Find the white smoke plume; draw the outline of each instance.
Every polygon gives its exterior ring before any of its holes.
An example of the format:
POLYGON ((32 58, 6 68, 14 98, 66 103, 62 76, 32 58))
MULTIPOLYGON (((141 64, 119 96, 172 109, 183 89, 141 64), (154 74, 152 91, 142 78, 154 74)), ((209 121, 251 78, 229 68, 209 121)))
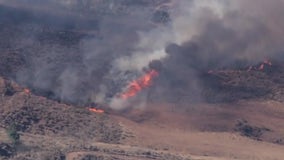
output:
POLYGON ((284 24, 282 17, 284 4, 283 0, 259 0, 255 1, 241 0, 159 0, 155 1, 149 0, 63 0, 59 1, 51 0, 44 1, 36 0, 0 0, 0 5, 7 9, 7 14, 11 14, 15 21, 11 18, 6 18, 4 23, 13 23, 19 27, 18 32, 17 43, 12 45, 20 50, 26 62, 26 67, 13 74, 16 80, 32 88, 38 89, 42 92, 51 92, 52 97, 76 103, 107 103, 114 108, 121 109, 140 99, 144 105, 149 99, 148 93, 140 93, 136 99, 125 101, 115 97, 126 87, 128 82, 138 77, 154 62, 159 64, 161 73, 153 87, 149 90, 150 98, 168 101, 169 97, 179 98, 184 97, 198 97, 201 86, 198 74, 203 71, 216 68, 229 67, 237 61, 242 61, 250 63, 256 63, 265 59, 278 57, 283 51, 284 34, 283 30, 284 24), (21 11, 15 15, 14 8, 21 11), (153 20, 155 15, 159 15, 158 20, 153 20))

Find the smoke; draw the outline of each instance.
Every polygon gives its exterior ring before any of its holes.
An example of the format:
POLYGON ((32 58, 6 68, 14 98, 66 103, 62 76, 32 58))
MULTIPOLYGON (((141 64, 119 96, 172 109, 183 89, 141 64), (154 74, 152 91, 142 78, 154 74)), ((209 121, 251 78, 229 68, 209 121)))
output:
MULTIPOLYGON (((26 66, 14 74, 18 82, 32 88, 40 94, 48 95, 49 97, 73 103, 82 104, 87 104, 92 102, 113 103, 109 99, 115 96, 130 81, 143 72, 128 67, 123 69, 119 61, 136 57, 138 63, 139 57, 137 53, 143 54, 142 50, 138 52, 140 33, 145 33, 153 28, 153 24, 151 20, 154 11, 152 6, 136 1, 135 2, 122 0, 123 1, 67 1, 54 1, 50 0, 45 2, 33 0, 21 1, 13 0, 15 1, 2 1, 3 7, 6 11, 2 16, 11 15, 16 19, 11 19, 7 18, 6 23, 14 25, 18 35, 12 41, 11 48, 19 50, 25 59, 26 66)), ((141 63, 136 69, 147 66, 147 62, 160 56, 158 55, 148 55, 152 58, 141 63)))
POLYGON ((209 3, 202 5, 209 1, 196 1, 197 10, 193 16, 194 22, 188 25, 188 28, 198 28, 198 30, 194 30, 193 35, 182 43, 177 43, 180 47, 181 52, 188 52, 189 57, 190 59, 195 58, 193 61, 197 62, 197 64, 206 65, 201 68, 207 69, 213 67, 221 67, 230 65, 237 60, 243 60, 253 62, 259 62, 266 58, 270 58, 277 53, 282 52, 283 48, 281 44, 283 41, 283 33, 281 29, 283 26, 283 22, 279 16, 282 14, 283 1, 279 0, 274 0, 269 2, 260 0, 257 3, 248 1, 233 1, 229 2, 221 1, 214 1, 218 4, 212 5, 209 3), (195 48, 195 53, 191 53, 195 48))
MULTIPOLYGON (((54 98, 69 102, 86 104, 91 103, 106 103, 116 109, 122 109, 134 103, 144 104, 148 101, 171 101, 176 102, 192 100, 202 100, 201 94, 202 88, 200 74, 209 70, 233 66, 237 62, 245 62, 249 64, 260 62, 267 58, 276 58, 283 51, 284 31, 283 33, 284 22, 281 17, 283 14, 284 0, 273 0, 269 1, 261 0, 255 2, 244 0, 179 0, 175 1, 165 0, 155 1, 139 0, 135 1, 123 0, 69 0, 61 1, 49 0, 44 2, 39 0, 9 1, 1 0, 0 4, 11 7, 26 14, 14 14, 14 11, 9 11, 16 17, 21 16, 21 22, 16 28, 18 35, 11 46, 20 50, 26 62, 26 66, 14 74, 17 81, 32 88, 36 88, 42 94, 47 94, 54 98), (157 69, 160 73, 153 86, 136 97, 127 101, 119 99, 116 95, 120 93, 129 82, 143 74, 149 68, 157 69)), ((13 23, 20 22, 8 19, 6 22, 13 23)))
MULTIPOLYGON (((166 52, 166 56, 159 59, 163 65, 158 82, 150 94, 152 99, 163 101, 173 101, 174 103, 194 101, 203 99, 202 94, 203 83, 201 74, 211 70, 232 67, 241 63, 245 65, 249 65, 257 63, 266 59, 274 59, 279 57, 283 52, 283 30, 281 30, 284 22, 279 16, 283 14, 281 9, 284 1, 278 0, 268 2, 264 1, 253 2, 249 1, 224 1, 220 0, 210 1, 202 0, 204 1, 179 1, 176 6, 176 11, 171 16, 172 22, 165 28, 160 28, 149 35, 155 35, 155 33, 162 35, 160 40, 154 38, 155 44, 161 42, 161 47, 153 47, 154 50, 151 55, 157 51, 166 52)), ((148 35, 149 39, 145 41, 151 41, 152 37, 148 35)), ((150 44, 145 46, 152 46, 150 44)))

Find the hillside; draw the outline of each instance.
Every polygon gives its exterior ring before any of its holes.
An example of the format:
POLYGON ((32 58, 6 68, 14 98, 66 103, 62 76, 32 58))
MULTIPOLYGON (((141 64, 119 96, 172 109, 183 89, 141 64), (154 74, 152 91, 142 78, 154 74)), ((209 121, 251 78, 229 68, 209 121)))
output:
POLYGON ((229 3, 226 9, 214 2, 180 0, 176 2, 168 0, 118 0, 46 1, 26 0, 22 4, 17 0, 5 1, 0 1, 0 159, 11 160, 165 160, 283 160, 284 153, 284 66, 281 32, 280 22, 274 26, 269 20, 278 18, 274 12, 279 10, 276 2, 269 4, 261 1, 261 5, 269 11, 259 15, 258 8, 248 2, 240 1, 243 10, 229 10, 229 3), (241 24, 245 22, 246 25, 236 25, 236 21, 241 24))

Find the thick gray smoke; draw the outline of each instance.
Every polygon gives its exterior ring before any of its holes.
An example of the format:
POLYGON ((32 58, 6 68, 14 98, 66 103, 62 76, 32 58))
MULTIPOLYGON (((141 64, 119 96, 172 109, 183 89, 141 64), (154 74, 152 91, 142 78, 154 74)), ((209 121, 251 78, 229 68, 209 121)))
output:
POLYGON ((284 13, 284 0, 273 0, 269 1, 263 0, 252 1, 244 0, 159 0, 83 0, 48 1, 32 0, 19 1, 12 0, 0 2, 7 8, 7 13, 11 13, 15 20, 7 18, 4 22, 16 24, 17 35, 12 46, 24 55, 26 66, 15 74, 16 80, 30 87, 38 89, 52 97, 66 101, 86 104, 91 102, 107 103, 114 108, 120 109, 126 106, 132 101, 146 102, 150 100, 169 101, 181 101, 191 99, 202 99, 201 92, 200 74, 209 70, 233 66, 236 62, 243 62, 253 64, 268 58, 274 58, 283 52, 284 32, 283 33, 284 22, 281 17, 284 13), (157 69, 160 73, 152 87, 127 102, 116 97, 118 93, 124 90, 128 82, 143 74, 149 68, 157 69), (22 11, 16 15, 13 9, 22 11))

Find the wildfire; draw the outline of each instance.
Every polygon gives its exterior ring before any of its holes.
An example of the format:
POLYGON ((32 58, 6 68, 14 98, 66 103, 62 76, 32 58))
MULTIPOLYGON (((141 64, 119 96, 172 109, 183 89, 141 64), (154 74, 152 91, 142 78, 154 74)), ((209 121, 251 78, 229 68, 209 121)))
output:
POLYGON ((89 111, 96 113, 104 113, 104 110, 100 109, 93 108, 89 108, 89 111))
POLYGON ((265 65, 272 66, 272 63, 268 60, 264 60, 262 64, 260 65, 258 69, 261 70, 263 70, 265 66, 265 65))
POLYGON ((248 72, 252 70, 256 70, 263 71, 264 70, 266 66, 272 66, 272 62, 268 60, 265 60, 257 67, 250 66, 247 71, 248 71, 248 72))
POLYGON ((123 99, 127 99, 134 96, 143 89, 150 86, 154 77, 158 76, 158 72, 154 70, 151 70, 151 71, 147 73, 143 76, 139 78, 138 79, 131 82, 130 83, 127 87, 126 91, 125 91, 118 96, 123 99))
MULTIPOLYGON (((246 70, 247 72, 254 71, 265 71, 263 70, 272 66, 272 62, 269 60, 267 59, 257 65, 251 66, 249 66, 246 70)), ((208 70, 207 72, 208 74, 221 73, 226 72, 226 73, 230 72, 234 73, 243 71, 240 69, 238 70, 216 70, 218 71, 212 70, 208 70)))
POLYGON ((22 91, 26 94, 30 94, 32 92, 28 89, 26 88, 22 91))

